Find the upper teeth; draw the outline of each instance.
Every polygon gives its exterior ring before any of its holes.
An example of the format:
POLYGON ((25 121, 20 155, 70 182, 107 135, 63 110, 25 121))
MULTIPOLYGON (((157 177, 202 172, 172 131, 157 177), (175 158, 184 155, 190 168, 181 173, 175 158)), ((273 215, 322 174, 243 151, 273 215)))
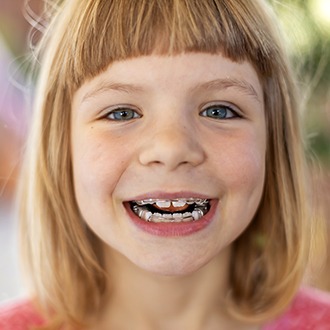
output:
POLYGON ((172 205, 175 207, 182 207, 186 205, 187 204, 186 202, 182 200, 177 200, 179 201, 172 201, 172 205))
POLYGON ((187 204, 189 205, 194 204, 201 205, 209 203, 207 199, 193 198, 188 198, 186 199, 171 199, 173 200, 167 199, 150 199, 135 201, 136 204, 142 206, 142 205, 155 204, 159 207, 162 208, 168 208, 172 205, 171 204, 175 207, 182 207, 186 205, 187 204))
POLYGON ((161 208, 169 208, 171 205, 171 201, 156 201, 156 205, 161 208))

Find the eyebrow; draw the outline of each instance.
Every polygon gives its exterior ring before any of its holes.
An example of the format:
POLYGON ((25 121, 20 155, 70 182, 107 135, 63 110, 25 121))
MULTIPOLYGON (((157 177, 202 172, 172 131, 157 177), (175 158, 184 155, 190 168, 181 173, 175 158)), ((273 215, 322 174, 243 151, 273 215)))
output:
POLYGON ((193 89, 196 90, 200 89, 209 90, 224 90, 228 88, 234 88, 242 92, 243 93, 253 97, 260 103, 261 103, 261 101, 258 94, 256 90, 251 83, 250 83, 243 79, 229 78, 225 78, 221 79, 217 79, 200 84, 193 89))
MULTIPOLYGON (((245 94, 249 95, 253 97, 261 104, 258 94, 252 84, 243 79, 229 78, 223 78, 217 79, 199 84, 191 90, 196 93, 199 90, 207 90, 205 91, 214 90, 224 90, 230 88, 235 88, 245 94)), ((144 87, 133 84, 118 83, 106 81, 102 81, 102 82, 98 84, 96 88, 85 94, 82 99, 82 103, 89 99, 97 96, 98 95, 111 90, 116 91, 127 93, 141 92, 144 91, 144 87)))
POLYGON ((82 99, 82 103, 89 99, 97 96, 98 95, 104 93, 102 92, 107 92, 111 90, 116 91, 127 93, 139 92, 143 91, 143 88, 139 86, 133 84, 117 83, 106 81, 102 81, 104 82, 99 83, 96 88, 85 94, 82 99))

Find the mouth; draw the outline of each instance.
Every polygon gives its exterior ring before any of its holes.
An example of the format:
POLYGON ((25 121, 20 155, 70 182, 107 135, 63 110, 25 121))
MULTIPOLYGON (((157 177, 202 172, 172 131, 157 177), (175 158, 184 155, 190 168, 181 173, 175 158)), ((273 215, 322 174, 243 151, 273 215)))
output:
POLYGON ((161 199, 151 199, 137 200, 129 202, 131 210, 141 219, 147 222, 162 223, 175 223, 197 221, 203 218, 210 210, 210 199, 194 198, 161 199))

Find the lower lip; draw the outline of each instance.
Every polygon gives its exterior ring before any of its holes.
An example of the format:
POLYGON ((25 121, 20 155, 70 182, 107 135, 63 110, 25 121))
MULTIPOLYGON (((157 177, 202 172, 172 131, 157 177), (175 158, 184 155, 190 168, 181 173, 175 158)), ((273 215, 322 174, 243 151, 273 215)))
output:
POLYGON ((209 212, 200 219, 195 221, 194 220, 187 222, 181 222, 177 223, 173 222, 161 223, 148 222, 138 217, 131 209, 129 203, 124 204, 129 217, 136 226, 143 231, 156 236, 171 237, 186 236, 191 235, 204 229, 211 223, 214 218, 216 207, 217 201, 212 200, 210 203, 210 208, 209 212))

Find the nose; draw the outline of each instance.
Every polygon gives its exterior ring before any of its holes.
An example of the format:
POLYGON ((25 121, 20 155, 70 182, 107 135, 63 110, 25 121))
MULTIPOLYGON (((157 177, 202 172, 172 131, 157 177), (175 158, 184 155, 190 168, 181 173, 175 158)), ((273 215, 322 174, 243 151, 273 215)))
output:
POLYGON ((142 165, 149 166, 161 166, 169 171, 172 171, 181 166, 190 166, 194 167, 200 165, 205 159, 205 153, 200 141, 199 141, 197 136, 193 132, 189 132, 187 128, 183 127, 177 127, 180 125, 169 125, 166 127, 154 128, 154 131, 151 135, 147 134, 147 142, 145 139, 139 156, 139 160, 142 165))

